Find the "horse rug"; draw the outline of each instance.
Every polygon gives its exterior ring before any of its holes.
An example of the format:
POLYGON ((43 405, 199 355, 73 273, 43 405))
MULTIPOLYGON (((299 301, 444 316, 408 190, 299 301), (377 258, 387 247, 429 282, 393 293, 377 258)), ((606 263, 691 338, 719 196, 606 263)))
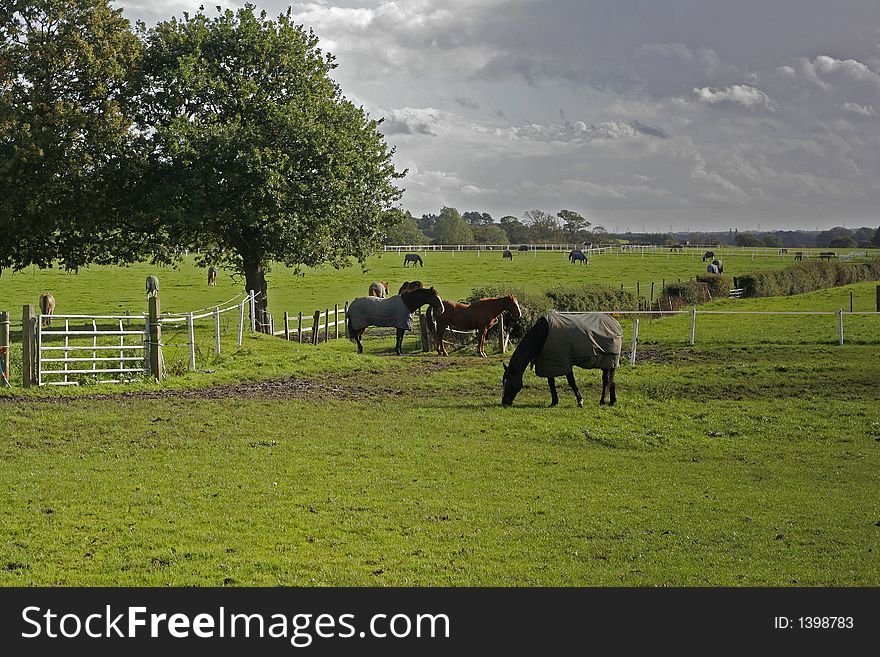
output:
POLYGON ((357 331, 369 326, 392 327, 411 331, 413 323, 412 314, 399 294, 385 298, 368 296, 356 298, 348 307, 348 317, 351 329, 357 331))
POLYGON ((619 322, 608 314, 601 313, 574 314, 551 311, 546 317, 549 327, 549 333, 543 349, 535 360, 535 372, 537 376, 548 378, 567 375, 574 365, 587 369, 607 369, 619 367, 623 333, 619 322))

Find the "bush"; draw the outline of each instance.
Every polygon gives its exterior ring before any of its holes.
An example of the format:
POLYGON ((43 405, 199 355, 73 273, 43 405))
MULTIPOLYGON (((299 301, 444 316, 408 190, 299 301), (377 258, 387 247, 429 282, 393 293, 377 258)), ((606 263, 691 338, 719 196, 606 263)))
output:
POLYGON ((697 282, 707 285, 709 295, 712 299, 728 297, 732 284, 732 279, 728 276, 721 274, 710 274, 706 274, 697 276, 697 282))
POLYGON ((582 286, 572 287, 556 287, 546 292, 546 296, 553 302, 553 307, 560 311, 577 311, 586 312, 612 310, 638 310, 638 298, 634 293, 594 284, 582 286))
POLYGON ((707 284, 689 280, 683 282, 667 283, 664 294, 658 302, 660 308, 665 310, 670 306, 670 302, 679 307, 687 305, 694 305, 707 302, 711 299, 709 292, 709 288, 707 284))
POLYGON ((823 262, 819 261, 803 262, 780 270, 750 273, 736 277, 734 283, 735 287, 743 288, 743 297, 761 297, 794 295, 817 290, 851 284, 856 282, 880 280, 880 259, 865 263, 823 262))

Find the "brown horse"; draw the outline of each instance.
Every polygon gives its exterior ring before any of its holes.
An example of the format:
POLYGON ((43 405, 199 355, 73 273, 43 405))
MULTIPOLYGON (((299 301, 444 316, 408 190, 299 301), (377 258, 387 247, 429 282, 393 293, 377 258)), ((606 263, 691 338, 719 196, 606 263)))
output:
POLYGON ((51 317, 54 312, 56 302, 54 297, 50 292, 39 296, 39 304, 41 312, 41 325, 46 326, 51 325, 51 317))
POLYGON ((499 298, 484 298, 470 304, 459 303, 452 301, 443 301, 444 311, 434 317, 430 306, 426 314, 429 327, 433 327, 436 338, 436 348, 439 355, 448 355, 443 344, 443 338, 447 327, 462 331, 478 330, 479 334, 478 352, 481 357, 487 357, 484 348, 488 329, 495 325, 498 317, 504 312, 509 312, 514 319, 519 319, 522 315, 521 309, 515 296, 510 295, 499 298))
POLYGON ((388 291, 388 283, 384 281, 378 281, 370 284, 368 291, 369 296, 371 296, 383 298, 387 297, 388 291))
POLYGON ((401 286, 399 290, 398 294, 402 294, 405 292, 410 292, 424 287, 421 281, 405 281, 401 286))

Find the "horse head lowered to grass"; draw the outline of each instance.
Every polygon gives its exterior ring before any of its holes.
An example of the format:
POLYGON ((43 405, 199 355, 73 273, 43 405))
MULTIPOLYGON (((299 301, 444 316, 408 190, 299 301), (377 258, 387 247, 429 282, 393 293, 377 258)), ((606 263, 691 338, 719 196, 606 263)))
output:
POLYGON ((578 389, 573 373, 573 366, 589 369, 601 369, 603 385, 600 405, 604 405, 608 394, 610 406, 616 403, 614 376, 615 369, 619 366, 622 342, 622 329, 618 321, 606 313, 560 313, 551 310, 545 317, 540 318, 522 339, 511 357, 509 364, 504 366, 502 406, 510 406, 523 386, 523 374, 529 364, 534 363, 536 376, 547 378, 551 394, 551 406, 558 405, 558 396, 555 385, 555 377, 564 375, 576 397, 579 407, 583 407, 583 398, 578 389))
POLYGON ((346 319, 347 338, 357 343, 357 353, 363 353, 362 336, 368 326, 394 327, 397 331, 395 352, 402 356, 402 341, 404 330, 412 330, 412 313, 422 306, 428 304, 438 315, 444 312, 444 305, 435 289, 432 287, 416 289, 386 298, 371 296, 357 298, 349 304, 346 319))

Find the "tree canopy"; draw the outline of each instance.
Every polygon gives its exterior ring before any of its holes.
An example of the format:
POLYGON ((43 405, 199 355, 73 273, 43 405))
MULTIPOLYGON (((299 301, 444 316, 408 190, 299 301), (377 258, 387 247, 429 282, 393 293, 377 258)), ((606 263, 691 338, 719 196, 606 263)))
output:
POLYGON ((330 75, 336 65, 332 56, 319 49, 317 36, 293 22, 290 9, 275 20, 247 5, 237 11, 220 11, 211 18, 202 11, 140 30, 145 44, 139 124, 149 146, 140 185, 146 209, 143 220, 152 223, 169 244, 200 249, 202 262, 230 266, 245 276, 247 288, 260 292, 257 320, 266 329, 266 272, 271 260, 295 267, 328 264, 344 267, 353 258, 363 263, 395 220, 388 211, 402 194, 393 181, 402 176, 390 162, 394 151, 387 146, 375 120, 345 98, 330 75))

